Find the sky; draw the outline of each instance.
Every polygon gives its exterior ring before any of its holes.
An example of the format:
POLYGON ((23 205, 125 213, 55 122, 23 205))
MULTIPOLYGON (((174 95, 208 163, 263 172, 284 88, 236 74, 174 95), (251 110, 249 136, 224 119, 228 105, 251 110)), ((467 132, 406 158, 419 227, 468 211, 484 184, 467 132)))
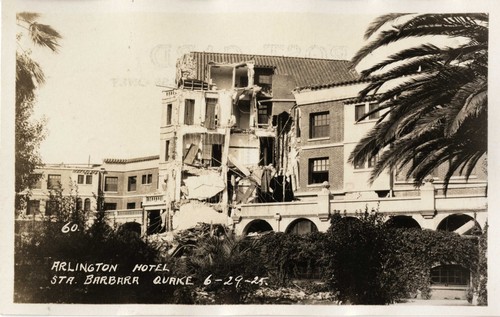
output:
POLYGON ((190 51, 204 51, 294 56, 349 60, 364 43, 363 34, 370 22, 381 13, 382 8, 367 10, 362 1, 355 5, 333 6, 331 1, 300 2, 296 1, 283 1, 271 7, 263 2, 239 2, 240 6, 229 6, 227 1, 195 1, 168 1, 169 6, 160 6, 158 2, 130 1, 17 1, 14 12, 29 11, 42 13, 39 23, 49 24, 61 33, 60 50, 56 55, 43 48, 33 48, 33 57, 42 67, 46 76, 46 84, 39 88, 35 114, 35 118, 46 118, 47 136, 39 149, 44 163, 100 163, 105 158, 129 158, 159 154, 159 131, 161 108, 162 86, 173 86, 176 61, 181 55, 190 51), (306 3, 321 4, 316 6, 306 3))

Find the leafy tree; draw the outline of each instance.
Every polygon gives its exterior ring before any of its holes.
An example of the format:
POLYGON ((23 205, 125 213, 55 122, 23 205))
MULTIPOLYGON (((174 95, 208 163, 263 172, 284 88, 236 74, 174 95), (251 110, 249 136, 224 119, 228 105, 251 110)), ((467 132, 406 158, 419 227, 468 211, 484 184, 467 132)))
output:
MULTIPOLYGON (((31 49, 26 49, 27 41, 23 38, 28 37, 33 45, 47 48, 56 53, 59 46, 58 41, 62 36, 50 26, 36 22, 41 15, 34 13, 23 12, 17 14, 17 24, 21 31, 17 35, 16 65, 15 130, 15 170, 16 174, 15 183, 15 189, 18 194, 32 187, 39 179, 33 175, 34 168, 43 164, 38 151, 41 142, 45 138, 44 129, 45 124, 44 120, 37 121, 32 118, 33 110, 36 100, 36 91, 45 81, 45 76, 39 64, 31 58, 31 49)), ((22 202, 18 199, 16 199, 17 207, 22 202)))
POLYGON ((384 110, 375 126, 357 145, 350 156, 349 161, 355 164, 362 164, 378 156, 377 162, 372 172, 371 182, 386 169, 393 171, 408 167, 406 178, 413 177, 416 185, 420 186, 426 177, 438 166, 448 163, 448 169, 444 181, 446 189, 452 175, 458 171, 468 177, 477 163, 487 152, 487 80, 488 58, 488 14, 390 14, 381 16, 371 23, 365 34, 366 40, 378 34, 375 39, 359 50, 352 60, 355 66, 376 50, 388 45, 393 47, 405 43, 409 39, 417 40, 432 36, 448 44, 452 38, 457 45, 451 46, 439 46, 429 43, 404 48, 362 71, 360 76, 371 81, 360 93, 361 97, 376 94, 384 87, 389 88, 376 96, 380 104, 376 111, 384 110), (391 27, 383 28, 391 22, 391 27))
POLYGON ((470 239, 466 239, 453 232, 401 228, 395 229, 387 225, 381 215, 377 212, 365 212, 355 218, 349 217, 341 217, 338 213, 333 216, 324 251, 324 279, 330 290, 338 292, 338 296, 341 301, 353 304, 363 304, 382 305, 404 300, 413 296, 420 290, 423 298, 430 298, 431 284, 430 274, 431 268, 440 264, 455 264, 472 271, 474 276, 478 260, 477 243, 470 239))

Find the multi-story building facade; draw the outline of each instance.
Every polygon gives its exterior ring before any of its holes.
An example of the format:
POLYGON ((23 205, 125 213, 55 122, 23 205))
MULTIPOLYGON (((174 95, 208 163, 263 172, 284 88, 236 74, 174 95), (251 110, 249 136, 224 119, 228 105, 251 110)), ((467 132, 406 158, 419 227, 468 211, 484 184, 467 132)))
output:
POLYGON ((294 180, 285 171, 290 164, 288 149, 288 132, 293 125, 289 111, 294 107, 293 88, 297 85, 312 85, 323 79, 331 82, 354 79, 357 75, 349 70, 347 61, 253 55, 200 53, 195 51, 182 57, 177 64, 177 80, 178 88, 164 92, 161 132, 160 183, 165 184, 166 207, 171 220, 169 227, 173 229, 204 220, 215 221, 232 224, 230 218, 238 205, 253 202, 260 202, 292 200, 293 193, 292 188, 294 180))
POLYGON ((52 216, 56 207, 54 204, 55 200, 55 195, 59 193, 63 196, 73 196, 76 200, 76 206, 80 209, 87 211, 95 210, 96 206, 96 202, 95 193, 97 193, 99 180, 98 171, 94 165, 83 165, 48 164, 41 168, 35 169, 35 173, 40 179, 30 191, 29 195, 29 199, 24 209, 18 212, 18 218, 23 219, 36 220, 52 216))
POLYGON ((159 193, 158 182, 158 156, 150 156, 128 159, 104 159, 103 164, 47 164, 34 171, 41 176, 38 182, 30 191, 27 206, 18 212, 20 220, 45 219, 54 215, 56 195, 63 197, 73 197, 75 201, 75 208, 94 213, 97 209, 97 197, 100 191, 104 199, 104 208, 111 224, 118 226, 128 222, 140 232, 149 228, 149 233, 158 232, 165 229, 160 212, 162 208, 151 210, 149 214, 150 219, 146 218, 143 205, 146 196, 159 193), (144 223, 148 223, 149 227, 142 228, 144 223))
POLYGON ((383 173, 371 185, 368 181, 373 161, 364 166, 353 166, 347 163, 348 156, 365 133, 374 125, 380 114, 376 113, 362 121, 357 122, 361 116, 378 106, 375 99, 358 100, 357 94, 368 83, 357 80, 357 74, 349 69, 347 61, 332 61, 328 71, 324 60, 195 52, 185 55, 179 60, 177 70, 178 89, 165 91, 161 129, 160 182, 164 185, 166 206, 170 221, 169 228, 173 229, 207 220, 228 223, 238 235, 269 230, 293 232, 305 232, 313 230, 327 230, 331 213, 341 212, 351 215, 366 209, 377 209, 395 224, 432 229, 441 228, 461 232, 484 226, 486 219, 486 175, 479 163, 474 176, 467 181, 458 175, 453 179, 446 197, 441 186, 444 167, 436 170, 432 180, 419 189, 396 173, 383 173), (331 78, 323 77, 330 70, 331 78))

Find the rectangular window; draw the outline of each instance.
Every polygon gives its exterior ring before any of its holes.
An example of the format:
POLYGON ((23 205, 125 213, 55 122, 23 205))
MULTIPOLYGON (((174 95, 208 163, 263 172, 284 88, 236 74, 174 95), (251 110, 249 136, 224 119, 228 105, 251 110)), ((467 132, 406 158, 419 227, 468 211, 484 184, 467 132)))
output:
POLYGON ((105 191, 117 192, 118 190, 118 177, 106 177, 105 180, 105 191))
POLYGON ((56 213, 58 205, 56 200, 48 200, 46 201, 45 216, 50 216, 56 213))
POLYGON ((310 138, 314 138, 329 137, 330 131, 330 125, 329 112, 322 112, 320 113, 314 113, 310 115, 310 138))
POLYGON ((320 184, 326 181, 329 182, 329 160, 328 156, 323 158, 317 158, 309 160, 309 184, 320 184))
POLYGON ((59 189, 61 186, 61 175, 51 174, 48 175, 47 185, 47 189, 59 189))
POLYGON ((142 175, 142 184, 151 184, 152 182, 152 174, 146 174, 142 175))
POLYGON ((136 203, 134 202, 130 202, 132 203, 127 203, 127 209, 135 209, 136 207, 136 203))
POLYGON ((84 175, 78 175, 77 178, 77 183, 80 184, 84 184, 84 175))
POLYGON ((170 156, 169 156, 170 140, 166 140, 165 145, 165 162, 167 162, 168 161, 170 156))
POLYGON ((376 165, 377 159, 377 157, 375 156, 366 163, 357 165, 354 166, 355 169, 361 169, 372 168, 376 165))
POLYGON ((92 177, 93 179, 92 175, 86 175, 86 184, 92 184, 92 177))
POLYGON ((33 189, 41 189, 42 187, 42 176, 44 175, 40 174, 34 174, 33 176, 36 180, 36 181, 33 186, 33 189))
POLYGON ((272 76, 270 75, 260 75, 256 76, 258 77, 257 83, 259 84, 270 85, 272 84, 272 76))
POLYGON ((206 129, 215 129, 216 127, 216 111, 217 101, 219 100, 212 98, 207 98, 206 101, 205 123, 205 125, 206 129))
POLYGON ((40 212, 40 201, 38 200, 30 200, 28 203, 26 214, 29 215, 35 215, 40 212))
MULTIPOLYGON (((355 121, 359 121, 364 115, 378 108, 380 106, 376 103, 363 103, 365 104, 357 105, 355 107, 355 121)), ((374 120, 379 118, 381 114, 377 111, 369 115, 368 118, 370 120, 374 120)))
POLYGON ((269 123, 269 119, 271 114, 271 107, 268 105, 264 105, 258 104, 258 126, 261 127, 267 127, 269 123))
POLYGON ((172 123, 172 104, 167 104, 166 113, 166 125, 171 125, 172 123))
POLYGON ((355 121, 357 121, 364 116, 366 112, 365 111, 365 104, 361 104, 363 105, 356 105, 355 108, 355 121))
POLYGON ((137 176, 132 176, 128 177, 128 191, 136 191, 137 180, 137 176))
POLYGON ((187 99, 185 100, 184 119, 184 124, 187 125, 193 125, 194 123, 194 116, 195 104, 195 100, 191 99, 187 99))
POLYGON ((106 203, 105 201, 104 206, 104 210, 116 210, 117 208, 117 203, 106 203))
MULTIPOLYGON (((369 118, 370 120, 377 119, 381 116, 380 115, 379 111, 378 111, 369 115, 369 118)), ((378 108, 379 106, 379 105, 375 103, 371 103, 370 105, 369 103, 369 110, 370 112, 378 108)))

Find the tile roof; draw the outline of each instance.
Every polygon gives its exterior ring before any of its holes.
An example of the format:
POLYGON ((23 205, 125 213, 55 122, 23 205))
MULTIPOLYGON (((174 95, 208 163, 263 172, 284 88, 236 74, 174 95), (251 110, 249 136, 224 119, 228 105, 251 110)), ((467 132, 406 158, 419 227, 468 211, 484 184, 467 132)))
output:
POLYGON ((146 161, 157 160, 159 159, 159 155, 154 155, 152 156, 140 157, 136 158, 124 159, 111 158, 107 158, 103 160, 104 163, 113 164, 124 164, 140 162, 146 161))
POLYGON ((265 67, 275 67, 275 74, 290 75, 294 77, 298 87, 321 85, 325 83, 335 83, 348 82, 356 80, 360 77, 356 71, 350 68, 351 64, 346 60, 337 60, 297 57, 247 54, 219 53, 205 52, 190 52, 196 65, 197 79, 205 80, 206 71, 207 71, 206 65, 211 62, 220 63, 235 63, 254 60, 256 66, 265 67))

